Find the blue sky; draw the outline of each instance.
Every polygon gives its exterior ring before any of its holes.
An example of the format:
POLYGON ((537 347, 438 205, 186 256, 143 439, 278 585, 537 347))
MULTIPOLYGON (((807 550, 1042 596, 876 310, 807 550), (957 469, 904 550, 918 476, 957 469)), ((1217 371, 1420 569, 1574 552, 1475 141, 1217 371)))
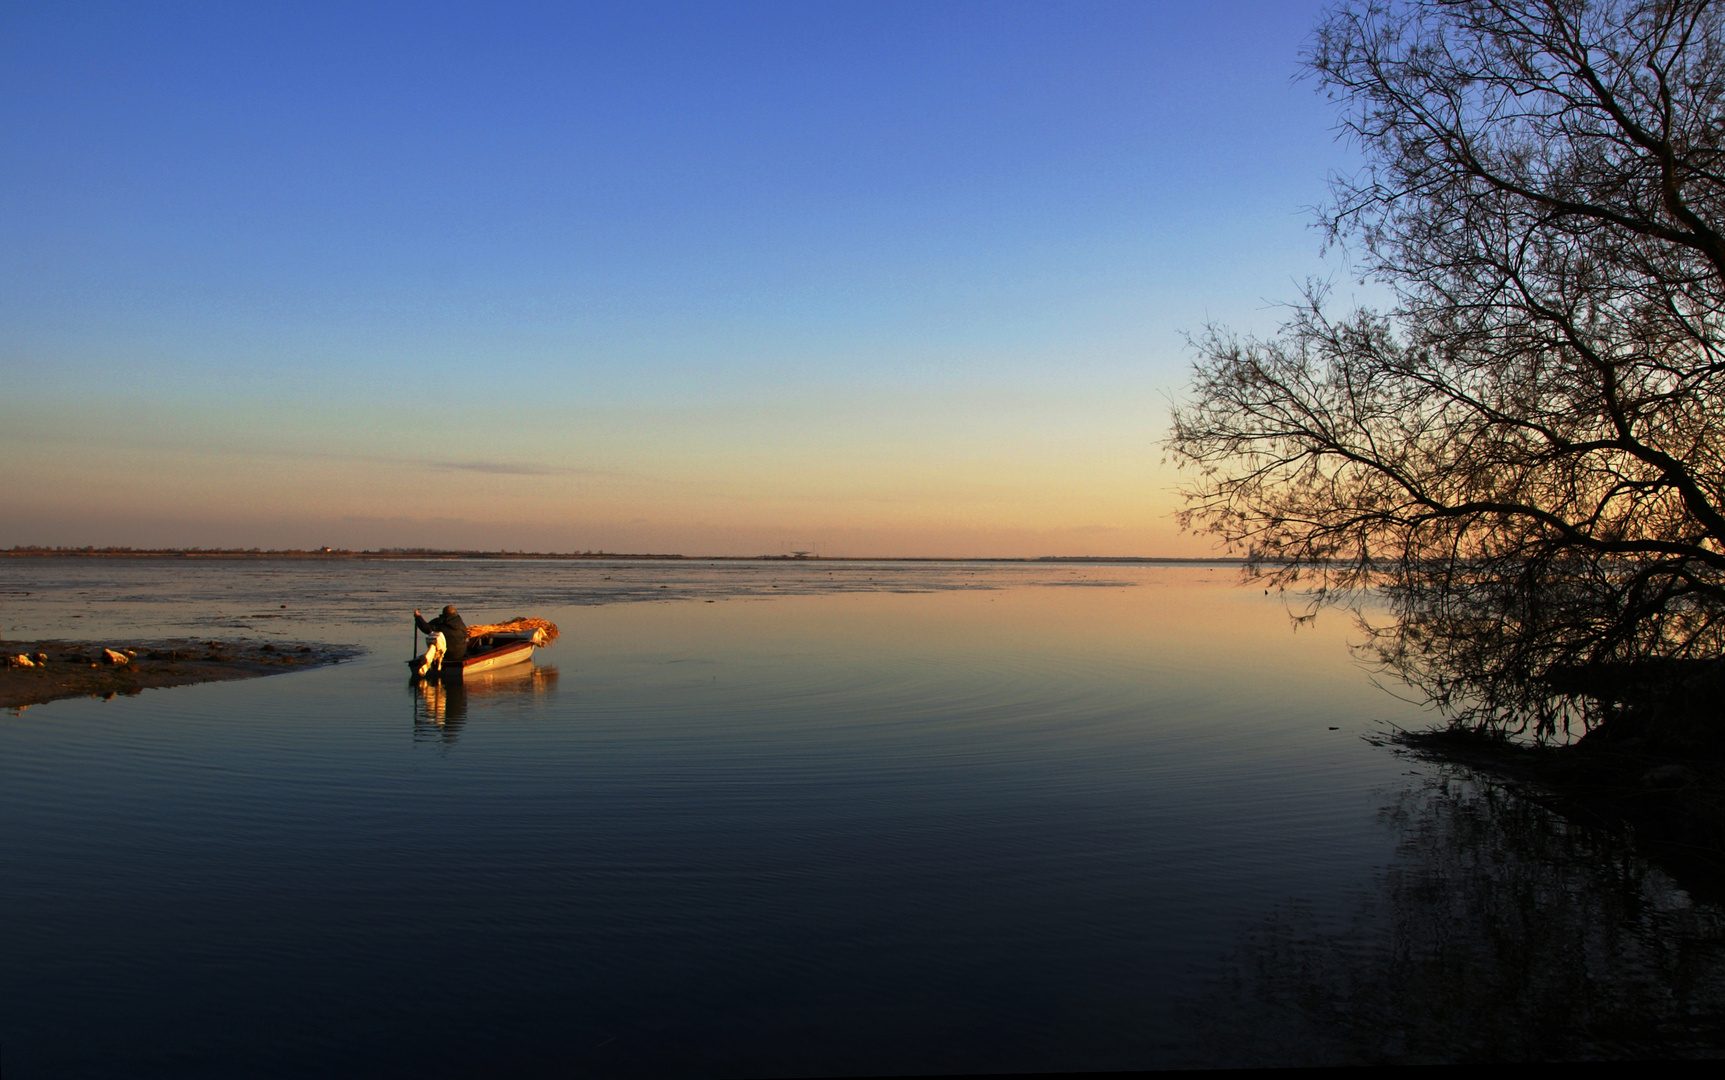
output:
POLYGON ((1247 4, 11 5, 0 20, 0 332, 0 450, 25 467, 0 481, 0 543, 465 545, 745 553, 818 543, 829 554, 1197 553, 1208 545, 1176 534, 1159 438, 1188 361, 1181 335, 1210 321, 1267 331, 1307 275, 1337 276, 1307 212, 1352 153, 1333 138, 1334 109, 1296 75, 1318 4, 1247 4))

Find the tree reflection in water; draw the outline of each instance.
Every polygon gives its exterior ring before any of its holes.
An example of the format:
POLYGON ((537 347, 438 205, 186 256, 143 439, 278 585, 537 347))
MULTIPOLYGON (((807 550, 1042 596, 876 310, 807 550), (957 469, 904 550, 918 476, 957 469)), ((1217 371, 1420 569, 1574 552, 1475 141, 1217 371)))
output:
POLYGON ((456 679, 413 680, 408 686, 413 698, 413 728, 415 741, 454 742, 468 719, 470 706, 503 710, 533 708, 539 700, 555 691, 559 676, 558 668, 551 665, 520 664, 512 667, 456 679))
POLYGON ((1225 1004, 1204 1010, 1209 1017, 1259 1018, 1259 1023, 1213 1021, 1217 1064, 1328 1064, 1715 1056, 1725 1044, 1725 912, 1717 903, 1695 900, 1669 877, 1633 854, 1629 840, 1568 821, 1525 797, 1453 766, 1443 766, 1383 810, 1383 821, 1400 836, 1393 859, 1343 932, 1315 932, 1309 911, 1293 905, 1249 931, 1232 962, 1225 1004))

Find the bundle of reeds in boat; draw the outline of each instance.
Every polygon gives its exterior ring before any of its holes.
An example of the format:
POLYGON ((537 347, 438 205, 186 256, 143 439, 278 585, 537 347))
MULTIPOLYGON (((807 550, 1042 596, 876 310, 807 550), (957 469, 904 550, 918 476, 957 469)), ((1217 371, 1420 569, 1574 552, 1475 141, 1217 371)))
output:
POLYGON ((469 640, 492 635, 531 635, 536 645, 548 646, 558 638, 559 630, 556 624, 544 619, 527 617, 517 617, 499 624, 472 625, 467 628, 469 640))

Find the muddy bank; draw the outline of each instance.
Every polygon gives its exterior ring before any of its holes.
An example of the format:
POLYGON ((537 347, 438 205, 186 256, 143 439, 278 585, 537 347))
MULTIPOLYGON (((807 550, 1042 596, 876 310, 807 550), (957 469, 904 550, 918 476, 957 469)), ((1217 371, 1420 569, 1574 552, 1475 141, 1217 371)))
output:
POLYGON ((0 669, 0 708, 18 709, 64 698, 91 696, 106 698, 136 694, 146 689, 259 677, 340 662, 359 655, 357 647, 320 644, 175 639, 164 641, 134 642, 0 641, 0 655, 6 662, 0 669), (19 655, 29 659, 29 667, 18 663, 19 655))

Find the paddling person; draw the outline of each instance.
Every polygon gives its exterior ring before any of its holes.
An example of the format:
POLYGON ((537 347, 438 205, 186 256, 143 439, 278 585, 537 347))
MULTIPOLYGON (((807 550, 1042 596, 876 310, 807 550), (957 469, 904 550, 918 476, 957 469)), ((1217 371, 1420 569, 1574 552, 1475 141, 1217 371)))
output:
POLYGON ((468 635, 466 626, 453 605, 446 605, 439 617, 427 622, 416 608, 414 615, 416 626, 429 637, 426 651, 419 659, 418 674, 425 675, 434 665, 440 670, 443 659, 449 659, 458 663, 464 658, 467 649, 468 635))

